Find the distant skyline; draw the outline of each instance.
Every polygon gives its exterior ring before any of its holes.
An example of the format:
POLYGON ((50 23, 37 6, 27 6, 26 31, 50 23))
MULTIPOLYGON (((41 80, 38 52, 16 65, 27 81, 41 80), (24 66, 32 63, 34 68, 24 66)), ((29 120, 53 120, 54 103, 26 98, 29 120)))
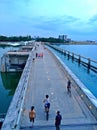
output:
POLYGON ((97 0, 0 0, 0 35, 11 36, 18 36, 23 35, 21 36, 30 35, 33 37, 35 36, 44 37, 56 37, 56 38, 60 35, 68 35, 68 38, 70 38, 73 40, 93 40, 97 41, 97 0))

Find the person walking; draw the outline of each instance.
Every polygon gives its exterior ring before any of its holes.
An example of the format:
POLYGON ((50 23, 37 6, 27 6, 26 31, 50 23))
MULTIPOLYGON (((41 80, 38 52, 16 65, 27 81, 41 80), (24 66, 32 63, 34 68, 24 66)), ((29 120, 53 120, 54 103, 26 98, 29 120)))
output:
POLYGON ((36 116, 36 113, 34 109, 34 105, 33 107, 32 105, 31 110, 29 113, 29 118, 31 123, 32 121, 32 127, 36 116))
POLYGON ((67 85, 67 92, 70 96, 71 98, 71 82, 72 81, 68 80, 67 85))
POLYGON ((59 110, 58 112, 57 110, 57 114, 55 118, 55 124, 56 130, 60 130, 60 128, 62 117, 59 110))

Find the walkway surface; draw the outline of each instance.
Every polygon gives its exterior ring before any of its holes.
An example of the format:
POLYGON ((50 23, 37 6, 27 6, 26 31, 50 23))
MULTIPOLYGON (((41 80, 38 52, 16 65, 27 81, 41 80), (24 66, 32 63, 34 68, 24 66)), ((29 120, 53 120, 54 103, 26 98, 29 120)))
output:
POLYGON ((27 91, 26 96, 24 107, 24 111, 21 118, 21 129, 24 130, 32 130, 30 129, 37 130, 55 130, 54 122, 57 110, 60 110, 62 117, 61 130, 97 130, 97 121, 90 112, 73 87, 72 85, 72 96, 70 97, 67 93, 66 84, 67 86, 67 80, 64 74, 52 56, 50 52, 46 49, 44 49, 42 45, 39 45, 39 47, 37 47, 36 52, 39 53, 43 52, 44 55, 42 59, 42 57, 37 57, 33 63, 32 68, 32 73, 31 71, 32 76, 31 77, 31 81, 30 86, 27 91), (46 122, 45 116, 43 100, 44 99, 46 94, 48 94, 49 95, 51 104, 49 116, 49 120, 47 121, 46 122), (31 124, 29 120, 29 114, 30 108, 33 104, 35 106, 36 116, 35 122, 33 128, 30 128, 31 124))

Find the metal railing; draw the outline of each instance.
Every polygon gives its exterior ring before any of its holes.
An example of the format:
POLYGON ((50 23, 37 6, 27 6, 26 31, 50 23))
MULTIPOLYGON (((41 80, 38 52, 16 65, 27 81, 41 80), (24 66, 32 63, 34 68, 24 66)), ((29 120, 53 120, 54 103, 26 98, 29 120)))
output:
POLYGON ((87 67, 87 71, 90 72, 90 70, 91 70, 97 73, 97 61, 91 60, 93 59, 87 58, 85 57, 74 53, 60 48, 53 45, 50 45, 49 43, 45 44, 56 50, 63 54, 65 55, 63 56, 67 56, 68 60, 71 59, 73 63, 74 61, 78 62, 78 65, 82 64, 83 66, 87 67))

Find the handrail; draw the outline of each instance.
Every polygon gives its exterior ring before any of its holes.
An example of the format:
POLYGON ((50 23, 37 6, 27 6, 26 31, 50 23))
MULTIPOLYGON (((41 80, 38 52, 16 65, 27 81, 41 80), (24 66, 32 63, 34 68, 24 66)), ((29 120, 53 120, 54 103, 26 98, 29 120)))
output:
POLYGON ((94 64, 97 64, 97 61, 91 59, 80 55, 74 53, 63 49, 55 46, 48 43, 45 44, 49 46, 54 49, 55 49, 60 52, 64 54, 66 56, 67 55, 68 56, 68 60, 69 60, 70 56, 73 61, 75 60, 79 63, 77 64, 81 64, 86 67, 87 67, 89 73, 90 69, 91 70, 97 73, 97 65, 94 64))
POLYGON ((24 91, 22 92, 23 93, 21 97, 22 100, 21 99, 20 110, 19 110, 19 113, 15 125, 14 125, 14 128, 18 128, 19 126, 21 115, 23 110, 24 100, 25 100, 26 90, 27 90, 28 81, 29 81, 29 72, 31 72, 29 71, 30 69, 29 66, 31 67, 32 57, 33 57, 33 54, 32 53, 33 51, 30 53, 29 58, 28 58, 27 63, 29 64, 27 65, 28 66, 25 74, 26 76, 25 76, 25 81, 23 82, 24 83, 22 89, 24 89, 24 91), (25 82, 25 81, 27 81, 25 82), (25 86, 25 87, 24 87, 25 86))
MULTIPOLYGON (((22 114, 24 102, 26 93, 27 87, 29 80, 29 78, 30 74, 28 74, 28 76, 26 72, 26 78, 25 80, 28 79, 26 82, 26 87, 24 88, 23 97, 20 107, 20 111, 17 119, 16 126, 17 127, 19 127, 21 115, 22 114)), ((28 60, 29 61, 28 64, 29 62, 28 66, 31 67, 31 65, 33 54, 31 53, 28 60)), ((30 70, 30 68, 27 69, 30 70)), ((30 71, 28 72, 30 73, 30 71)))

